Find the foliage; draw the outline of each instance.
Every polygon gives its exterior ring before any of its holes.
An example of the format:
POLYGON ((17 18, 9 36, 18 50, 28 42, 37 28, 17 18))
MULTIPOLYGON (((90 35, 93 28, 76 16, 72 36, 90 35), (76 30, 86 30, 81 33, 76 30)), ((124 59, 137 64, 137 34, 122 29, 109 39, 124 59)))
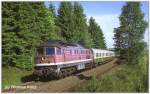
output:
POLYGON ((99 27, 97 23, 96 23, 94 18, 92 16, 89 21, 89 24, 88 31, 91 35, 91 37, 93 40, 93 45, 94 43, 93 48, 106 48, 106 46, 104 36, 102 31, 100 27, 100 25, 99 27))
POLYGON ((72 10, 73 12, 73 6, 72 8, 71 2, 62 2, 61 1, 60 6, 58 10, 58 13, 57 18, 56 25, 59 26, 61 33, 61 34, 64 38, 66 41, 70 42, 74 41, 72 40, 74 36, 73 33, 74 35, 73 26, 73 22, 72 18, 73 20, 73 15, 72 10))
POLYGON ((98 86, 98 81, 94 75, 91 80, 87 83, 86 87, 83 87, 81 90, 81 92, 85 92, 83 91, 88 92, 96 92, 97 88, 98 90, 99 84, 98 86))
POLYGON ((3 61, 3 65, 10 65, 18 67, 24 69, 32 69, 34 58, 35 53, 35 49, 41 42, 46 41, 50 39, 56 39, 60 38, 57 33, 57 31, 55 34, 54 20, 51 14, 51 12, 49 12, 47 8, 45 8, 44 4, 40 2, 32 3, 34 2, 3 2, 2 5, 2 39, 3 37, 2 44, 2 51, 3 61))
POLYGON ((49 5, 48 10, 49 8, 49 12, 50 10, 53 15, 53 17, 56 17, 56 12, 55 7, 52 3, 52 1, 49 5))
POLYGON ((101 30, 99 26, 97 26, 97 31, 101 31, 99 33, 95 33, 95 35, 96 39, 92 36, 90 32, 88 32, 88 27, 87 23, 86 16, 83 12, 84 12, 83 8, 80 3, 76 2, 70 3, 72 2, 61 2, 60 6, 58 10, 58 15, 56 15, 55 6, 53 6, 51 2, 48 9, 46 8, 43 2, 2 2, 2 62, 3 66, 14 66, 23 69, 31 70, 33 67, 34 57, 36 53, 36 48, 43 42, 50 40, 60 40, 69 42, 78 43, 84 46, 85 47, 89 48, 98 46, 97 48, 105 48, 103 45, 105 44, 103 35, 101 30), (93 42, 93 40, 95 41, 97 42, 93 42))
POLYGON ((82 85, 76 89, 76 92, 148 92, 148 69, 147 65, 148 65, 147 59, 148 59, 146 55, 145 57, 140 59, 140 63, 132 65, 125 64, 121 66, 120 67, 118 70, 114 71, 110 74, 104 74, 101 78, 97 79, 94 77, 89 81, 82 85))
MULTIPOLYGON (((71 4, 70 2, 61 2, 60 6, 58 10, 57 24, 58 27, 59 25, 61 32, 62 36, 66 39, 67 42, 71 42, 78 43, 88 48, 95 47, 98 45, 97 49, 98 48, 105 48, 105 43, 102 31, 100 28, 100 27, 97 26, 98 30, 97 31, 99 32, 92 36, 95 36, 96 38, 95 40, 94 37, 92 37, 90 32, 88 32, 88 27, 86 19, 86 15, 83 12, 83 8, 79 2, 75 2, 71 4), (93 40, 93 38, 96 42, 94 44, 93 40), (95 46, 92 45, 97 45, 95 46)), ((90 31, 92 32, 93 30, 93 33, 95 28, 90 31)))
POLYGON ((120 55, 120 59, 121 58, 125 59, 129 63, 137 63, 140 61, 138 61, 141 56, 143 51, 144 51, 144 44, 145 44, 142 39, 143 39, 143 35, 145 30, 147 26, 147 22, 145 21, 144 20, 144 15, 141 10, 140 7, 140 3, 138 2, 127 2, 127 4, 122 8, 122 12, 119 18, 120 20, 120 27, 116 28, 115 28, 114 32, 115 32, 114 38, 115 42, 115 50, 118 55, 120 55))
POLYGON ((75 31, 74 35, 74 39, 73 40, 78 43, 88 48, 92 47, 92 40, 90 35, 88 31, 88 27, 86 21, 87 23, 86 16, 83 12, 83 8, 79 2, 74 2, 73 11, 73 19, 74 25, 73 23, 74 27, 73 25, 74 29, 74 33, 75 31))

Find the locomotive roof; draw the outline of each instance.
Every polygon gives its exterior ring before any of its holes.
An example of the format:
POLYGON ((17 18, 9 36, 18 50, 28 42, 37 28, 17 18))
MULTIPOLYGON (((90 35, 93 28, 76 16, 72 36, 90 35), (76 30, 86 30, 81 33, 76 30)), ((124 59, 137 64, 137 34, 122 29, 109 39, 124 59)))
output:
POLYGON ((54 47, 68 47, 69 46, 76 47, 85 48, 81 46, 81 45, 73 43, 68 43, 58 40, 54 40, 56 41, 50 41, 42 43, 40 46, 45 47, 53 46, 54 47))

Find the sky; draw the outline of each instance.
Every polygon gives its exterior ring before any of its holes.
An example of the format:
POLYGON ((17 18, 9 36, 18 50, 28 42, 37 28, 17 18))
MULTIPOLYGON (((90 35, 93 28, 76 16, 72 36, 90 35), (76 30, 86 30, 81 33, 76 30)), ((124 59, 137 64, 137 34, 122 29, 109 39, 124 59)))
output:
MULTIPOLYGON (((115 1, 108 2, 96 1, 98 2, 94 1, 96 2, 89 1, 85 1, 83 2, 84 1, 80 2, 84 10, 84 14, 85 14, 87 18, 87 21, 91 18, 89 17, 93 17, 95 20, 100 26, 104 34, 105 39, 107 47, 108 48, 113 48, 114 43, 113 39, 114 35, 113 31, 115 27, 116 28, 119 27, 119 20, 118 16, 119 17, 121 13, 121 9, 125 4, 125 2, 116 2, 118 1, 114 2, 115 1)), ((147 22, 148 20, 148 2, 146 1, 141 2, 142 6, 141 7, 143 13, 145 14, 144 18, 147 22)), ((144 42, 145 40, 148 44, 148 28, 147 28, 144 35, 144 42)), ((60 3, 59 1, 52 2, 54 5, 56 9, 56 11, 59 7, 60 3)), ((45 2, 45 4, 48 8, 48 3, 50 2, 45 2)))

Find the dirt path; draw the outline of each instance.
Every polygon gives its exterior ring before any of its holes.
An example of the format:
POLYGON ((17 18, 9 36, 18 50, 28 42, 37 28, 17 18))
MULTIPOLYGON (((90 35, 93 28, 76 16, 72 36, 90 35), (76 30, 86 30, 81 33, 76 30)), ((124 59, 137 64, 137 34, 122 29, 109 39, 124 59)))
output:
POLYGON ((95 75, 96 76, 102 75, 103 74, 109 71, 118 64, 115 63, 117 59, 114 59, 114 60, 110 62, 97 67, 90 70, 84 71, 80 73, 78 73, 75 75, 70 76, 60 80, 54 80, 46 82, 39 82, 27 84, 28 89, 17 89, 9 92, 69 92, 69 90, 70 90, 80 84, 81 84, 86 81, 91 79, 91 77, 95 75))

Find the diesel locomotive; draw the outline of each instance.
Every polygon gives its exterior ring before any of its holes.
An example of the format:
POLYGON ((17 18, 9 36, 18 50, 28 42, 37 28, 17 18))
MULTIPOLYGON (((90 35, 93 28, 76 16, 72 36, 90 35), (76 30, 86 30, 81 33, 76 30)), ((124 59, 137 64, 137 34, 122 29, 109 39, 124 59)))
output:
POLYGON ((113 51, 101 49, 93 49, 95 48, 88 49, 78 44, 68 43, 60 41, 49 41, 40 45, 37 49, 37 53, 35 57, 35 68, 34 75, 36 75, 38 77, 49 77, 49 76, 58 78, 62 78, 67 76, 77 71, 82 70, 87 68, 91 68, 108 61, 112 60, 115 55, 113 51))

